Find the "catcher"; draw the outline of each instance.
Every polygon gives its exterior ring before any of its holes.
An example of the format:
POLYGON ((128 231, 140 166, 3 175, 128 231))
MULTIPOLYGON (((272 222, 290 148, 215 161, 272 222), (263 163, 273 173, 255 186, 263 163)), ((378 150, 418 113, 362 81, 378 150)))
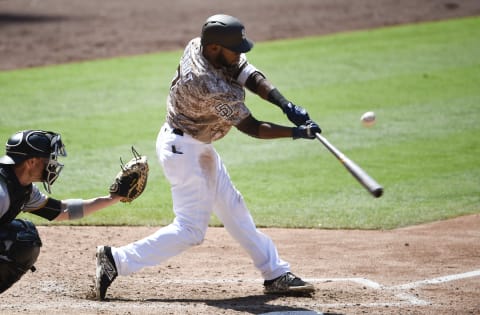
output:
POLYGON ((130 202, 139 196, 145 188, 148 172, 147 158, 138 154, 132 146, 133 159, 125 165, 121 164, 121 169, 110 188, 110 195, 85 200, 79 199, 59 200, 45 196, 33 182, 42 182, 46 191, 50 194, 52 185, 58 177, 63 167, 57 158, 67 156, 66 151, 59 134, 50 131, 34 130, 25 130, 16 133, 9 138, 6 144, 6 155, 0 158, 0 294, 8 289, 24 275, 28 270, 35 271, 34 265, 39 255, 42 243, 36 227, 32 222, 16 218, 20 212, 28 212, 52 221, 79 219, 108 206, 115 204, 119 201, 130 202))

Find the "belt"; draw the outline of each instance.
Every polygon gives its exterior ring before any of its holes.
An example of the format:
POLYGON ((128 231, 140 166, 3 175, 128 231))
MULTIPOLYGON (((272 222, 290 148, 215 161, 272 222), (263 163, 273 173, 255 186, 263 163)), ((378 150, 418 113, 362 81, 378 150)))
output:
POLYGON ((184 135, 184 132, 182 130, 177 128, 173 128, 172 130, 172 134, 173 133, 177 135, 182 136, 184 135))

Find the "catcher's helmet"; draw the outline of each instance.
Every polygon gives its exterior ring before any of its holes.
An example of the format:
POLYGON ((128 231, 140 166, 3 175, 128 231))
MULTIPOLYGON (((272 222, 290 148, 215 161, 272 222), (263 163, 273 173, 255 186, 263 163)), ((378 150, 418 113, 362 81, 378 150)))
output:
POLYGON ((11 165, 18 164, 29 158, 37 157, 48 158, 49 161, 45 168, 43 182, 46 190, 50 193, 50 187, 58 177, 63 167, 64 166, 57 161, 58 156, 66 156, 66 151, 59 134, 50 131, 34 130, 24 130, 16 133, 9 138, 6 144, 6 155, 0 158, 0 164, 9 164, 11 165))
POLYGON ((218 14, 212 16, 207 19, 202 28, 201 41, 202 45, 216 44, 238 53, 244 53, 250 51, 254 44, 253 42, 246 37, 244 25, 235 17, 223 14, 218 14))

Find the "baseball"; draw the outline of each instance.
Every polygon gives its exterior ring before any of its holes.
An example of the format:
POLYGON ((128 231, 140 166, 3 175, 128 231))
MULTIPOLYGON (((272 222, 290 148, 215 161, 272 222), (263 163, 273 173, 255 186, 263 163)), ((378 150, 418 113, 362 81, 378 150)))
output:
POLYGON ((376 117, 374 112, 370 111, 369 112, 365 112, 361 117, 361 122, 365 127, 369 127, 374 125, 376 120, 376 117))

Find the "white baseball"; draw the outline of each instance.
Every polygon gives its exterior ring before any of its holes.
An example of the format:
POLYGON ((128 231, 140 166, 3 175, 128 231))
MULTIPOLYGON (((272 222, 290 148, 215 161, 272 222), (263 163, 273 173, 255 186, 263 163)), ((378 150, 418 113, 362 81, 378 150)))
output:
POLYGON ((370 111, 366 112, 361 116, 361 122, 365 127, 369 127, 374 125, 376 120, 376 117, 374 112, 370 111))

